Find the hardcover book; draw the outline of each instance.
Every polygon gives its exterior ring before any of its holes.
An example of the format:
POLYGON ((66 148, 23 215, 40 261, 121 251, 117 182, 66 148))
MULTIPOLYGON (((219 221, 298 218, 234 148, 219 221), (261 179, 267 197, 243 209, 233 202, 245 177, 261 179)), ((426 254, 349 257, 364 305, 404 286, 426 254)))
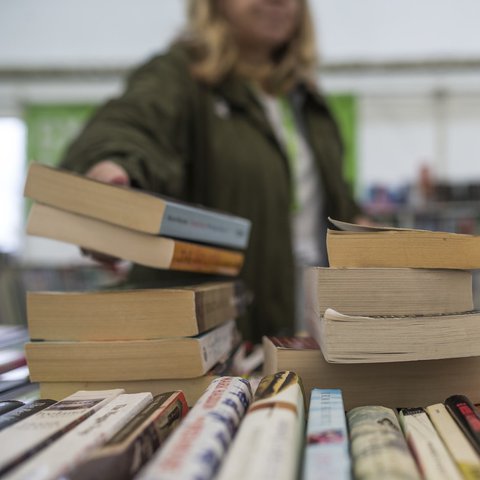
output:
POLYGON ((251 221, 240 217, 153 194, 127 187, 103 183, 69 171, 53 168, 34 162, 30 167, 25 186, 25 195, 38 202, 130 229, 145 233, 206 243, 242 250, 247 247, 251 221))

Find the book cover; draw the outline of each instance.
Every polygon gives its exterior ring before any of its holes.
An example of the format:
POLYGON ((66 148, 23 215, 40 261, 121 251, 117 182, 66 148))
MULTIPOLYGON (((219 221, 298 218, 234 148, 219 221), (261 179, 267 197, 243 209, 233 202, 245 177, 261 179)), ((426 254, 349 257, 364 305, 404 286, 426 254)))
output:
POLYGON ((421 480, 422 476, 418 470, 403 434, 394 410, 380 406, 361 406, 348 411, 347 418, 350 435, 350 443, 354 477, 361 479, 386 479, 421 480))
POLYGON ((238 335, 234 319, 196 337, 177 337, 146 340, 117 341, 53 342, 44 341, 28 342, 25 347, 31 380, 40 382, 79 381, 105 381, 166 379, 199 377, 207 373, 215 364, 228 355, 238 342, 238 335))
POLYGON ((380 227, 370 227, 351 224, 330 219, 333 224, 342 230, 327 230, 327 247, 329 263, 331 267, 355 267, 438 268, 471 270, 480 268, 480 236, 423 230, 380 227))
POLYGON ((303 445, 305 401, 301 381, 298 375, 293 372, 283 371, 264 377, 260 382, 257 388, 252 402, 241 424, 238 432, 221 466, 217 480, 242 480, 248 478, 262 479, 267 478, 279 480, 288 480, 296 477, 298 473, 301 449, 303 445))
POLYGON ((121 394, 99 409, 88 418, 65 434, 55 442, 47 446, 33 457, 26 460, 8 474, 7 479, 12 480, 22 480, 26 479, 49 480, 62 477, 66 472, 78 464, 95 448, 108 440, 152 401, 152 395, 146 392, 135 394, 121 394))
MULTIPOLYGON (((471 443, 475 450, 480 454, 480 416, 477 410, 473 404, 470 398, 465 395, 454 395, 448 397, 444 402, 446 407, 471 443)), ((474 396, 473 399, 476 401, 474 396)))
POLYGON ((351 466, 348 435, 344 404, 341 389, 312 389, 310 398, 303 465, 302 480, 351 480, 351 466))
POLYGON ((24 192, 25 196, 41 203, 145 233, 217 245, 237 249, 245 249, 248 243, 251 221, 241 217, 150 193, 123 186, 106 184, 66 170, 56 169, 34 162, 29 169, 24 192))
POLYGON ((27 233, 81 246, 84 248, 154 268, 197 272, 233 276, 238 274, 243 264, 244 256, 242 252, 198 244, 142 233, 95 219, 37 203, 32 206, 27 223, 27 233))
POLYGON ((344 403, 347 410, 364 405, 382 405, 393 408, 433 404, 457 391, 463 392, 474 402, 480 402, 480 357, 461 358, 404 362, 357 364, 336 364, 326 362, 316 342, 307 340, 288 337, 284 339, 280 338, 264 337, 263 341, 265 352, 264 375, 275 373, 289 368, 301 377, 306 392, 316 388, 334 389, 338 388, 342 390, 344 403), (300 344, 305 342, 311 343, 313 348, 288 348, 288 344, 300 344), (274 341, 284 346, 275 346, 274 341))
POLYGON ((19 421, 24 419, 46 408, 51 405, 53 405, 57 401, 49 399, 40 399, 31 402, 27 404, 21 406, 15 409, 0 416, 0 431, 14 424, 19 421))
POLYGON ((242 283, 238 282, 208 282, 204 284, 184 287, 138 289, 112 289, 96 291, 40 292, 27 292, 27 314, 30 336, 34 340, 73 341, 116 340, 139 340, 172 337, 194 336, 204 332, 242 314, 249 301, 249 295, 242 283))
POLYGON ((0 451, 0 476, 5 473, 59 438, 122 393, 121 389, 105 391, 80 391, 15 424, 0 432, 0 443, 2 447, 0 451))
POLYGON ((105 444, 94 451, 77 467, 63 476, 67 480, 83 480, 87 478, 91 480, 127 480, 133 477, 150 459, 153 455, 164 443, 168 437, 180 423, 189 410, 182 392, 169 392, 155 396, 152 403, 146 407, 109 440, 105 444))
POLYGON ((462 477, 444 444, 440 438, 423 408, 409 408, 400 410, 399 419, 409 445, 414 454, 419 469, 426 480, 461 480, 462 477))
POLYGON ((185 419, 169 438, 163 447, 138 475, 138 480, 161 479, 165 480, 213 478, 251 401, 251 389, 247 380, 237 377, 223 377, 213 381, 199 400, 191 410, 185 419))

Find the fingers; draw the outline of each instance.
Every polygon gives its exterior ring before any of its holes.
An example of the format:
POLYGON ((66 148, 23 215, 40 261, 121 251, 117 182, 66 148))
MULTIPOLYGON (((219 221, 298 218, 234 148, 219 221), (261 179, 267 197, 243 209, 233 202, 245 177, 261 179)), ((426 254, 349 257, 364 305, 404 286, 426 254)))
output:
POLYGON ((92 167, 86 172, 86 176, 93 179, 106 183, 128 186, 130 184, 130 180, 128 174, 123 167, 109 160, 105 160, 96 164, 92 167))

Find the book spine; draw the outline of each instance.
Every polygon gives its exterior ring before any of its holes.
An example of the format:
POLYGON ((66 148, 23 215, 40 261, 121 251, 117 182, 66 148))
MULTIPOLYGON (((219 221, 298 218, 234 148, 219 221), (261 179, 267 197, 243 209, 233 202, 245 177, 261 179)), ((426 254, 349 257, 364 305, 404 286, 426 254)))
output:
POLYGON ((83 421, 124 391, 120 389, 101 391, 80 391, 58 402, 14 425, 0 432, 0 471, 0 475, 5 473, 26 459, 44 448, 83 421))
POLYGON ((303 445, 304 409, 304 397, 299 377, 294 372, 278 372, 263 378, 256 390, 255 397, 242 423, 233 443, 223 463, 219 474, 216 480, 233 480, 251 478, 285 480, 297 477, 301 446, 303 445))
POLYGON ((366 480, 384 478, 401 478, 405 480, 420 480, 421 478, 402 432, 395 413, 392 409, 379 406, 355 407, 347 413, 347 421, 350 433, 350 443, 353 467, 354 477, 366 480))
POLYGON ((229 354, 236 343, 236 331, 236 325, 234 320, 230 320, 222 325, 199 337, 201 352, 201 356, 203 367, 203 371, 206 372, 215 366, 221 359, 229 354))
POLYGON ((348 436, 344 405, 341 391, 337 389, 332 390, 324 389, 313 389, 311 393, 303 470, 303 480, 323 479, 327 480, 334 478, 340 480, 349 480, 351 476, 351 466, 348 441, 348 436))
POLYGON ((216 248, 190 243, 175 241, 172 259, 170 265, 171 270, 182 270, 233 276, 238 275, 244 260, 244 255, 243 253, 216 248))
POLYGON ((136 394, 123 394, 118 396, 79 425, 66 434, 59 440, 16 468, 7 476, 7 480, 25 480, 33 478, 37 480, 48 480, 57 478, 82 461, 89 452, 97 446, 111 438, 122 427, 152 401, 152 395, 148 393, 140 393, 136 394))
POLYGON ((56 403, 55 400, 45 399, 43 400, 36 400, 28 404, 26 404, 16 409, 5 414, 0 417, 0 431, 14 424, 19 421, 24 419, 56 403))
POLYGON ((138 480, 164 480, 171 479, 194 480, 211 479, 217 470, 226 451, 251 400, 251 390, 248 381, 237 377, 222 377, 212 382, 181 424, 167 441, 164 447, 153 458, 139 474, 138 480))
POLYGON ((470 443, 443 404, 435 404, 427 407, 426 411, 431 421, 456 463, 464 479, 471 480, 480 479, 480 458, 476 453, 470 443))
POLYGON ((415 457, 418 466, 423 476, 427 480, 461 480, 461 475, 443 443, 437 433, 426 413, 422 408, 408 408, 400 410, 400 422, 405 434, 408 443, 415 457))
POLYGON ((248 243, 250 228, 250 221, 241 218, 201 209, 182 204, 172 203, 167 201, 159 234, 170 237, 183 239, 228 247, 238 249, 245 249, 248 243))
POLYGON ((476 451, 480 455, 480 416, 471 401, 465 395, 455 395, 445 399, 445 405, 476 451))
POLYGON ((23 402, 16 400, 3 400, 5 401, 0 401, 0 416, 1 416, 11 411, 19 408, 23 406, 24 404, 23 402))
POLYGON ((65 480, 82 480, 86 478, 93 480, 126 480, 131 478, 142 468, 179 424, 189 410, 183 392, 171 392, 156 396, 151 404, 126 425, 102 447, 94 451, 85 461, 72 471, 64 475, 65 480))

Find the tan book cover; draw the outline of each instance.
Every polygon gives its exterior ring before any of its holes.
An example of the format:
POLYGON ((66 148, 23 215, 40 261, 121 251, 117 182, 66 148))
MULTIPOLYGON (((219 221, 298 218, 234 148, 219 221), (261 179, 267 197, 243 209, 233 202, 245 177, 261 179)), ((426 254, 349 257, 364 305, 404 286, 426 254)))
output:
POLYGON ((176 337, 161 339, 122 341, 92 341, 78 342, 48 341, 28 342, 25 347, 31 381, 37 382, 60 381, 110 381, 188 378, 198 377, 206 373, 232 350, 238 339, 235 322, 232 320, 197 337, 176 337))
POLYGON ((379 227, 369 227, 341 222, 331 219, 332 223, 341 230, 327 230, 327 247, 329 263, 331 267, 391 267, 465 269, 480 269, 480 236, 469 235, 435 231, 379 227))
POLYGON ((142 233, 105 222, 45 205, 37 203, 32 206, 27 223, 27 233, 60 241, 75 244, 85 248, 154 268, 200 272, 234 276, 238 274, 243 264, 244 254, 240 252, 213 247, 142 233))
POLYGON ((54 168, 38 163, 32 163, 29 168, 24 191, 25 196, 44 204, 141 232, 207 243, 237 249, 245 249, 249 240, 250 221, 244 218, 196 205, 192 205, 175 199, 128 187, 109 184, 91 179, 70 171, 54 168))
POLYGON ((230 282, 215 282, 187 287, 73 292, 27 292, 27 316, 30 335, 31 339, 74 341, 103 340, 136 340, 197 335, 238 316, 242 313, 248 296, 240 283, 230 282))
POLYGON ((312 388, 337 388, 342 390, 346 410, 363 405, 384 405, 392 408, 434 404, 448 397, 453 392, 463 391, 474 403, 480 402, 480 357, 404 362, 360 364, 334 364, 326 362, 317 343, 311 337, 264 337, 263 341, 265 352, 264 374, 269 374, 288 369, 297 373, 302 379, 307 399, 312 388))

